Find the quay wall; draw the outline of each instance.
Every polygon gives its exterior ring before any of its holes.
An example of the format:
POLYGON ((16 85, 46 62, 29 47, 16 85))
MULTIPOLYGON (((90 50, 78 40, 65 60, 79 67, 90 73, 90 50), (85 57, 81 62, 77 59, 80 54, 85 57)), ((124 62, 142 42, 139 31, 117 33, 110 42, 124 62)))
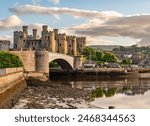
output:
POLYGON ((55 70, 51 70, 50 73, 50 80, 65 79, 69 78, 67 79, 71 80, 70 79, 74 80, 81 79, 81 78, 84 79, 96 79, 106 77, 116 76, 125 75, 127 74, 127 72, 125 68, 84 68, 82 69, 78 69, 74 71, 70 72, 59 71, 55 70))
MULTIPOLYGON (((7 109, 12 107, 15 103, 19 97, 21 93, 26 87, 27 86, 26 83, 25 79, 23 75, 23 71, 19 70, 20 71, 13 72, 15 71, 7 73, 0 76, 0 109, 1 109, 5 108, 4 109, 8 108, 7 109)), ((9 70, 9 68, 6 69, 9 70)), ((11 68, 10 70, 12 70, 11 68)), ((2 71, 1 69, 0 71, 2 71)), ((4 69, 3 70, 4 72, 4 69)))

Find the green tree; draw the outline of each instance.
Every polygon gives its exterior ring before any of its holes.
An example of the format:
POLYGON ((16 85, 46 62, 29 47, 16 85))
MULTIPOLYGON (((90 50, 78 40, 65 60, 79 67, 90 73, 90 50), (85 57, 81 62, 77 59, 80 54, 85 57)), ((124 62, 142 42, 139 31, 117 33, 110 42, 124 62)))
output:
POLYGON ((122 64, 126 64, 127 65, 131 64, 131 59, 130 59, 126 57, 126 58, 122 60, 122 64))
POLYGON ((119 48, 121 52, 122 51, 123 52, 127 50, 124 46, 120 46, 119 48))
POLYGON ((59 67, 60 66, 57 62, 53 61, 49 63, 49 67, 52 67, 50 68, 55 67, 59 67))
POLYGON ((8 52, 2 52, 4 51, 0 52, 0 68, 7 68, 18 67, 22 67, 23 65, 23 64, 19 58, 19 57, 8 52))
POLYGON ((92 48, 88 47, 87 47, 83 49, 83 56, 87 59, 89 59, 91 57, 92 60, 97 60, 96 54, 96 50, 92 48))
POLYGON ((107 52, 104 54, 103 61, 108 62, 118 62, 118 58, 116 57, 114 53, 110 52, 107 52))
POLYGON ((92 98, 96 98, 103 97, 104 93, 102 88, 96 88, 96 89, 92 91, 92 98))
POLYGON ((97 60, 100 61, 102 61, 104 56, 104 53, 101 51, 96 51, 97 60))
POLYGON ((114 88, 110 88, 106 91, 104 91, 106 97, 111 97, 115 95, 117 92, 118 90, 115 86, 114 88))

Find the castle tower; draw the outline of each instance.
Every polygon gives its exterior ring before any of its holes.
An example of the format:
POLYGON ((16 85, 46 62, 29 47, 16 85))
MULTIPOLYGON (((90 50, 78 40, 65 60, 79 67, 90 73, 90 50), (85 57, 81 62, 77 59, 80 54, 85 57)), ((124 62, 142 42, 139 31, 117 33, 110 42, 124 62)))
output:
POLYGON ((59 34, 58 36, 59 46, 58 44, 59 48, 59 53, 67 54, 67 47, 66 34, 59 34))
POLYGON ((33 29, 33 39, 37 39, 37 29, 33 29))
POLYGON ((41 31, 42 37, 41 36, 42 40, 41 39, 42 42, 42 46, 41 44, 42 48, 43 49, 44 49, 48 50, 50 45, 50 44, 49 40, 50 42, 49 37, 48 26, 47 25, 43 25, 42 28, 42 33, 41 31))
POLYGON ((77 49, 78 53, 82 53, 84 48, 86 47, 86 37, 77 37, 77 49))
POLYGON ((77 47, 76 40, 76 36, 67 36, 67 54, 73 55, 76 56, 77 54, 77 48, 76 45, 77 47))
POLYGON ((26 41, 24 35, 22 31, 14 31, 14 49, 16 50, 20 50, 21 48, 24 49, 25 47, 25 43, 26 41))
POLYGON ((48 26, 47 25, 43 25, 42 28, 43 33, 44 32, 48 32, 48 26))
POLYGON ((58 38, 58 29, 54 29, 55 39, 56 41, 58 38))
POLYGON ((73 36, 72 43, 73 48, 72 46, 73 50, 73 55, 76 56, 77 54, 77 45, 76 40, 76 36, 73 36))
POLYGON ((24 26, 22 27, 23 29, 23 36, 26 37, 28 36, 28 26, 24 26))
POLYGON ((55 40, 56 42, 55 37, 54 31, 50 31, 49 34, 50 32, 50 51, 52 52, 56 52, 55 45, 55 40))
POLYGON ((86 46, 86 37, 83 37, 83 48, 87 47, 86 46))

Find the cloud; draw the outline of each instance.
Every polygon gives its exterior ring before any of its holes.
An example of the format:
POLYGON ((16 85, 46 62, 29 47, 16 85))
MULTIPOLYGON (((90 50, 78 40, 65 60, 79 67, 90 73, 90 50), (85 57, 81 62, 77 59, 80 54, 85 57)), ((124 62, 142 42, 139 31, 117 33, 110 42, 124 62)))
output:
POLYGON ((0 30, 12 28, 21 24, 22 21, 15 15, 11 15, 13 16, 10 16, 5 19, 0 20, 0 30))
POLYGON ((0 35, 0 40, 12 40, 14 38, 12 36, 8 35, 2 35, 1 37, 0 35))
POLYGON ((73 8, 69 8, 65 7, 67 8, 50 7, 46 7, 31 5, 18 5, 20 6, 16 6, 8 9, 10 10, 10 11, 15 13, 16 14, 20 15, 31 14, 41 14, 54 16, 58 15, 67 14, 72 16, 76 18, 78 17, 79 18, 89 18, 87 19, 94 18, 107 19, 109 19, 115 17, 120 17, 123 15, 119 13, 114 11, 98 11, 86 10, 73 8))
POLYGON ((61 3, 60 2, 60 0, 48 0, 51 2, 56 5, 57 4, 61 3))
POLYGON ((137 43, 142 46, 150 45, 150 15, 146 14, 148 15, 138 15, 128 16, 116 17, 112 19, 107 20, 102 22, 101 20, 97 18, 98 19, 92 19, 90 20, 86 23, 75 26, 71 29, 74 29, 77 34, 84 34, 87 36, 97 37, 101 36, 114 37, 129 37, 133 39, 134 40, 141 40, 137 43))
MULTIPOLYGON (((84 18, 87 20, 84 23, 66 28, 65 31, 68 31, 68 33, 74 33, 78 35, 84 35, 88 37, 92 41, 96 43, 104 43, 104 40, 100 41, 100 37, 105 36, 112 38, 110 37, 127 37, 131 38, 131 41, 127 42, 127 43, 131 44, 138 40, 138 44, 143 46, 144 45, 150 45, 150 14, 144 14, 128 15, 124 15, 120 13, 113 11, 101 11, 87 10, 72 8, 66 8, 50 7, 46 7, 31 5, 19 5, 8 9, 12 12, 19 15, 32 14, 38 14, 49 15, 53 16, 58 17, 61 15, 67 14, 76 18, 84 18), (131 43, 132 39, 134 41, 131 43)), ((106 40, 108 43, 108 45, 111 41, 106 40)))

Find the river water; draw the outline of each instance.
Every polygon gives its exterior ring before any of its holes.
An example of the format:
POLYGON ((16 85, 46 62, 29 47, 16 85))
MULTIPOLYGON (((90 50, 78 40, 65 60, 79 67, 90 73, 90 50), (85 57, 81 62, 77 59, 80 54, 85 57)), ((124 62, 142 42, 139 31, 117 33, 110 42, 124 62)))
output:
MULTIPOLYGON (((93 79, 87 81, 87 79, 83 79, 74 81, 68 80, 65 82, 70 84, 72 88, 76 88, 86 90, 90 91, 89 92, 91 97, 91 101, 90 104, 96 106, 104 108, 108 108, 109 106, 113 106, 116 108, 132 108, 136 109, 136 108, 140 109, 144 108, 150 108, 150 73, 142 73, 140 74, 130 75, 126 76, 122 76, 118 77, 118 76, 109 77, 98 79, 93 79)), ((63 83, 66 81, 64 80, 61 82, 63 83)))
POLYGON ((116 108, 128 108, 141 109, 149 108, 150 110, 150 73, 141 73, 143 74, 139 74, 124 76, 114 76, 95 78, 90 77, 74 79, 70 79, 66 77, 66 79, 61 79, 51 80, 51 81, 50 83, 49 81, 47 86, 29 86, 23 94, 19 100, 19 102, 13 107, 16 108, 90 108, 92 107, 90 106, 95 106, 91 108, 109 108, 107 107, 112 106, 116 108), (84 98, 88 93, 88 105, 91 105, 85 107, 85 104, 81 104, 84 102, 82 102, 84 98), (81 92, 86 92, 86 94, 84 93, 81 92), (76 106, 80 106, 81 107, 76 107, 76 106), (77 90, 80 89, 82 90, 77 90))

